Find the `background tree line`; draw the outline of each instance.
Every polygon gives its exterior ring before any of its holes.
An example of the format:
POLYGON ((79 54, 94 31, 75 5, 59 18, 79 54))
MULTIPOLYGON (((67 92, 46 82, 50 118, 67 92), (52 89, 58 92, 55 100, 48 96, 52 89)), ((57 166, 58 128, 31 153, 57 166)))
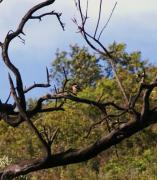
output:
MULTIPOLYGON (((127 178, 136 179, 148 179, 148 177, 154 179, 156 176, 156 142, 157 138, 156 129, 156 125, 154 125, 126 140, 118 145, 103 153, 88 162, 81 164, 66 166, 49 170, 44 170, 30 174, 30 175, 18 177, 21 179, 30 179, 34 180, 39 178, 44 180, 52 179, 65 180, 74 179, 78 180, 85 179, 123 179, 127 178)), ((118 103, 121 102, 121 97, 118 86, 109 63, 103 63, 103 58, 91 53, 86 47, 79 47, 79 45, 70 45, 70 48, 69 52, 57 50, 56 57, 52 62, 51 67, 51 73, 53 83, 55 78, 60 84, 60 79, 64 79, 64 75, 62 67, 64 67, 69 77, 67 89, 71 89, 71 84, 75 82, 81 87, 77 94, 81 97, 97 101, 102 101, 109 98, 118 103)), ((101 121, 102 116, 98 109, 82 104, 80 104, 68 101, 64 112, 45 113, 41 115, 37 115, 34 119, 36 126, 41 130, 43 125, 50 128, 55 128, 59 127, 59 133, 53 145, 54 151, 66 150, 66 148, 71 147, 82 146, 82 142, 86 145, 94 142, 104 131, 108 132, 109 130, 105 122, 101 121), (94 125, 90 132, 88 128, 94 125)), ((17 129, 12 128, 7 125, 2 120, 0 124, 1 128, 0 139, 1 157, 6 155, 10 163, 17 163, 21 158, 28 159, 37 157, 42 153, 38 150, 42 147, 35 135, 30 135, 30 130, 25 127, 27 125, 23 124, 17 129), (27 129, 26 136, 21 136, 23 133, 23 129, 27 129)), ((147 81, 150 81, 153 76, 156 72, 156 66, 149 64, 147 60, 141 60, 141 53, 137 51, 129 53, 127 53, 125 44, 115 42, 108 47, 111 51, 116 48, 116 54, 121 60, 116 62, 117 71, 124 83, 127 94, 136 92, 137 88, 137 83, 140 79, 143 68, 147 69, 147 81)), ((36 99, 29 99, 28 104, 28 108, 33 108, 36 103, 36 99)), ((109 125, 111 129, 115 128, 117 119, 113 118, 109 125)), ((154 91, 152 96, 151 103, 155 103, 157 91, 154 91)), ((51 106, 51 104, 56 102, 47 102, 44 106, 51 106)), ((122 116, 118 121, 123 121, 127 115, 122 116)), ((2 164, 1 166, 6 166, 8 161, 3 160, 6 164, 2 164)), ((113 109, 108 110, 112 113, 113 109)), ((139 101, 139 109, 141 105, 139 101)))

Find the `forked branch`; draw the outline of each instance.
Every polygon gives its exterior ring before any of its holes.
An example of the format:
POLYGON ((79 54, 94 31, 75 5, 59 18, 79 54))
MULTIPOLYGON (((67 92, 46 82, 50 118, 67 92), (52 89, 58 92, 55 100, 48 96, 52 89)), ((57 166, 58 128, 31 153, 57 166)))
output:
POLYGON ((30 91, 35 88, 40 88, 38 87, 42 88, 40 87, 45 88, 52 86, 50 85, 50 81, 49 76, 50 78, 47 66, 46 69, 47 79, 47 83, 43 84, 38 84, 40 83, 36 84, 35 81, 33 85, 29 87, 24 89, 24 93, 26 93, 30 91))
POLYGON ((90 47, 98 53, 103 56, 107 56, 111 65, 112 69, 114 73, 119 87, 121 91, 124 98, 124 100, 127 106, 129 105, 129 100, 124 87, 121 80, 120 79, 117 72, 114 61, 116 60, 103 44, 100 41, 100 37, 102 33, 106 27, 110 20, 115 8, 117 4, 117 2, 115 5, 107 22, 100 33, 97 39, 96 35, 99 27, 99 25, 101 18, 101 11, 102 1, 100 0, 99 13, 99 15, 97 21, 96 28, 94 34, 95 35, 91 35, 86 29, 86 25, 87 15, 84 15, 82 10, 81 1, 82 0, 77 0, 77 3, 75 3, 79 12, 81 21, 81 24, 78 24, 77 20, 74 17, 73 21, 77 26, 79 30, 79 31, 82 35, 85 40, 90 47))

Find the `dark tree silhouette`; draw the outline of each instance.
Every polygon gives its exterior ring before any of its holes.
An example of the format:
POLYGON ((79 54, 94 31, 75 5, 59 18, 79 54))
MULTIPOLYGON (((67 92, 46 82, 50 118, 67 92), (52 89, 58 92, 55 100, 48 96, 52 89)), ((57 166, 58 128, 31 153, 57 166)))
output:
POLYGON ((5 37, 4 42, 0 42, 0 46, 2 50, 2 58, 6 68, 12 72, 12 77, 9 73, 8 77, 11 92, 8 99, 12 96, 15 102, 9 105, 8 100, 4 103, 0 102, 0 114, 1 120, 5 121, 9 125, 13 127, 18 127, 21 123, 26 122, 30 128, 36 135, 40 141, 45 151, 42 158, 32 159, 26 161, 22 161, 16 164, 13 164, 0 171, 0 175, 1 179, 9 179, 35 171, 45 169, 76 163, 88 160, 94 157, 103 151, 110 148, 110 147, 119 143, 132 135, 157 121, 157 113, 156 106, 152 107, 150 104, 150 96, 154 88, 157 87, 157 77, 153 78, 151 83, 145 83, 146 72, 144 71, 140 77, 139 88, 135 96, 128 99, 125 89, 116 69, 115 62, 116 58, 113 52, 108 51, 104 46, 100 39, 102 34, 110 19, 114 10, 112 11, 108 21, 101 30, 99 34, 98 33, 99 23, 101 19, 101 6, 102 0, 100 0, 100 5, 99 14, 95 30, 94 31, 92 36, 86 28, 86 23, 88 19, 88 4, 84 15, 83 13, 80 0, 75 1, 80 17, 81 23, 80 25, 76 19, 72 19, 79 29, 79 31, 89 46, 96 52, 107 59, 111 66, 123 98, 121 103, 117 104, 114 102, 107 101, 107 102, 94 101, 78 97, 70 91, 66 91, 66 87, 68 80, 67 75, 63 67, 65 79, 63 86, 60 90, 56 90, 54 94, 48 94, 37 99, 36 106, 32 109, 27 109, 26 93, 38 87, 42 87, 45 88, 50 86, 48 70, 46 68, 47 78, 47 82, 44 84, 34 84, 27 88, 24 88, 23 81, 19 70, 12 62, 8 53, 9 46, 13 39, 17 38, 21 38, 20 35, 24 35, 24 28, 26 23, 31 20, 36 19, 41 20, 43 17, 51 15, 56 16, 62 28, 64 29, 64 25, 61 20, 61 14, 54 11, 48 12, 37 16, 33 14, 47 6, 51 6, 56 0, 46 0, 38 4, 31 8, 24 16, 15 31, 9 31, 5 37), (92 144, 80 149, 68 149, 62 152, 54 153, 53 154, 51 146, 57 134, 58 130, 48 133, 44 131, 46 139, 37 128, 32 120, 32 119, 36 114, 45 112, 62 111, 66 102, 66 99, 79 103, 84 103, 90 106, 94 106, 102 112, 106 121, 110 118, 114 116, 118 118, 125 113, 129 115, 131 120, 122 123, 118 122, 118 128, 113 129, 109 129, 109 132, 98 139, 92 144), (53 107, 46 108, 43 104, 47 100, 62 100, 58 106, 58 103, 53 107), (107 110, 110 106, 111 107, 120 113, 109 114, 107 110), (142 96, 142 104, 141 109, 137 109, 136 106, 142 96), (16 80, 13 81, 13 76, 16 80), (17 107, 18 111, 15 110, 17 107))

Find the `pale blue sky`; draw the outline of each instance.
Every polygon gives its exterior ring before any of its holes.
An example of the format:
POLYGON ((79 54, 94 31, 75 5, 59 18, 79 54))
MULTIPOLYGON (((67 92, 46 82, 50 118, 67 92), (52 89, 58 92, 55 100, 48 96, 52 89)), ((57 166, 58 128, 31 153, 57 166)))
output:
MULTIPOLYGON (((46 79, 45 72, 45 67, 49 66, 54 57, 54 54, 57 48, 64 50, 68 49, 69 44, 78 43, 82 45, 86 45, 80 34, 76 33, 77 29, 70 19, 77 15, 73 0, 69 0, 65 1, 61 0, 56 0, 55 4, 50 7, 44 9, 44 12, 55 10, 63 13, 62 18, 63 22, 66 24, 64 33, 62 30, 56 18, 52 16, 44 17, 42 23, 35 19, 28 22, 24 30, 26 37, 24 37, 26 41, 25 45, 21 43, 19 39, 16 39, 11 45, 9 53, 12 60, 20 70, 23 77, 24 83, 26 85, 32 84, 34 82, 42 82, 46 79)), ((102 37, 102 42, 106 45, 114 41, 127 43, 128 51, 137 50, 141 50, 144 59, 148 59, 155 64, 157 60, 157 52, 156 48, 157 44, 157 23, 156 19, 157 15, 157 1, 153 0, 117 0, 118 4, 110 22, 102 37)), ((15 30, 20 19, 31 6, 43 0, 5 0, 0 6, 0 41, 3 41, 6 34, 10 29, 15 30)), ((7 80, 7 70, 4 70, 4 64, 0 63, 1 72, 0 83, 1 88, 0 97, 5 100, 9 91, 7 80)), ((88 24, 90 31, 94 26, 98 9, 97 7, 99 0, 89 0, 89 14, 90 18, 88 24)), ((114 0, 103 0, 103 15, 102 24, 106 21, 116 1, 114 0)), ((42 93, 44 94, 46 90, 35 89, 29 96, 35 97, 42 93)))

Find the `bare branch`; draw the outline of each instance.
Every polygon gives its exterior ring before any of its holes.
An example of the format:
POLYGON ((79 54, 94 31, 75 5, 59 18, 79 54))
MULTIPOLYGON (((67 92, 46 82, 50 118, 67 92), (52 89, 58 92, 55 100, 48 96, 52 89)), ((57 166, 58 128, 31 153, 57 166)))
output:
POLYGON ((40 22, 44 16, 51 15, 55 15, 57 18, 63 30, 66 30, 64 29, 65 25, 61 20, 61 17, 62 13, 58 13, 54 11, 50 11, 52 12, 45 13, 37 16, 31 16, 30 19, 39 19, 40 22))
POLYGON ((98 40, 99 40, 102 34, 108 25, 111 19, 117 5, 117 2, 116 2, 113 8, 107 21, 100 32, 99 37, 98 35, 98 40))
POLYGON ((66 151, 58 153, 52 155, 47 159, 39 159, 27 161, 22 162, 18 164, 12 165, 8 167, 0 172, 0 176, 2 176, 4 172, 7 177, 16 177, 20 175, 22 175, 38 170, 46 169, 54 167, 66 165, 81 162, 86 161, 98 155, 98 154, 114 145, 118 144, 119 143, 126 138, 127 138, 139 131, 140 131, 151 124, 156 123, 157 117, 157 112, 156 112, 150 117, 144 121, 143 120, 143 124, 139 123, 136 119, 128 122, 124 124, 120 125, 119 129, 113 130, 107 135, 103 136, 94 143, 82 149, 70 149, 66 151))
MULTIPOLYGON (((21 33, 24 34, 23 29, 26 23, 32 18, 33 14, 44 7, 48 6, 54 3, 56 1, 54 0, 47 0, 43 2, 36 5, 29 10, 24 16, 21 20, 21 21, 15 32, 12 31, 12 30, 7 33, 9 34, 6 35, 4 43, 1 43, 2 53, 3 60, 7 67, 12 71, 16 78, 16 87, 18 95, 19 101, 20 104, 23 109, 26 110, 26 102, 23 88, 23 84, 20 72, 19 71, 12 63, 9 58, 8 51, 9 46, 11 41, 15 38, 17 37, 21 38, 20 35, 21 33)), ((60 18, 61 14, 55 13, 55 12, 52 14, 56 15, 63 28, 63 24, 61 23, 60 18)))
POLYGON ((10 92, 8 97, 6 101, 5 100, 5 104, 7 104, 11 96, 11 92, 10 92))
MULTIPOLYGON (((85 29, 85 22, 83 16, 84 18, 83 12, 82 14, 82 9, 80 0, 78 0, 78 9, 80 14, 81 20, 81 25, 78 25, 77 20, 75 19, 73 19, 73 21, 77 26, 79 30, 79 31, 83 36, 83 37, 89 46, 98 53, 104 56, 106 55, 109 59, 109 63, 110 63, 113 70, 119 87, 121 91, 125 101, 125 102, 128 107, 129 102, 128 98, 122 83, 120 79, 116 70, 115 64, 114 63, 115 59, 109 51, 104 46, 95 36, 89 34, 85 29), (92 42, 93 40, 94 42, 94 43, 92 42), (93 44, 95 43, 96 45, 93 44)), ((99 20, 101 16, 101 8, 99 8, 99 14, 97 24, 99 27, 99 20)), ((112 16, 112 15, 117 3, 116 3, 114 7, 110 16, 112 16)), ((95 31, 96 33, 98 28, 98 26, 95 31)), ((101 1, 100 4, 101 5, 102 5, 101 1)), ((95 32, 94 34, 96 34, 95 32)))
POLYGON ((14 86, 12 79, 9 73, 9 80, 11 89, 11 93, 14 99, 19 110, 19 112, 22 118, 26 121, 28 125, 33 131, 36 135, 42 144, 45 149, 47 154, 46 158, 50 156, 51 155, 51 151, 50 148, 46 142, 43 138, 42 136, 31 120, 29 119, 27 115, 22 108, 19 102, 14 86))
POLYGON ((94 39, 95 38, 97 33, 100 21, 101 17, 101 13, 102 5, 102 0, 100 0, 99 9, 99 14, 96 27, 94 35, 94 39))
POLYGON ((57 135, 59 129, 58 127, 55 131, 54 128, 51 127, 47 125, 44 125, 43 128, 43 132, 42 133, 45 138, 47 143, 49 146, 50 148, 52 145, 52 144, 54 141, 57 135))
POLYGON ((35 88, 41 87, 39 88, 43 87, 41 88, 46 88, 52 86, 50 84, 49 75, 48 68, 46 67, 47 81, 47 83, 43 84, 37 84, 35 83, 31 86, 27 88, 25 88, 24 93, 26 93, 35 88))

